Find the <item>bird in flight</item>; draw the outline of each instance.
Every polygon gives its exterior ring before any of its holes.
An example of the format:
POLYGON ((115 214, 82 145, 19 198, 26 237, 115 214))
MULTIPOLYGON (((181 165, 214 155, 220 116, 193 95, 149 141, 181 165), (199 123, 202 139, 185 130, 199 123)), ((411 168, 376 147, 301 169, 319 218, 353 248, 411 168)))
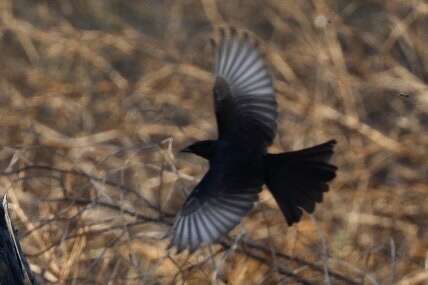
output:
POLYGON ((204 245, 211 244, 226 235, 240 223, 241 219, 249 213, 257 201, 264 184, 271 193, 289 225, 299 222, 303 209, 310 214, 314 211, 316 202, 322 202, 323 193, 329 190, 328 184, 336 175, 337 167, 329 163, 336 141, 332 140, 306 149, 278 154, 267 153, 267 147, 272 144, 276 133, 278 112, 272 77, 263 59, 263 55, 256 41, 246 32, 239 32, 233 28, 219 28, 217 40, 212 40, 215 52, 215 81, 213 89, 215 112, 218 130, 218 139, 199 141, 189 146, 181 151, 195 154, 209 160, 209 170, 186 199, 170 230, 170 247, 175 246, 178 253, 187 248, 192 252, 204 245))

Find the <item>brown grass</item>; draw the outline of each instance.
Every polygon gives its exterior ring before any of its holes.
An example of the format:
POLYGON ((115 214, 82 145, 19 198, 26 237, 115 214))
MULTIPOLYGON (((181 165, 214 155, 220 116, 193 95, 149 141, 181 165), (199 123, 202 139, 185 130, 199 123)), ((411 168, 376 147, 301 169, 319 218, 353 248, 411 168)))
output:
POLYGON ((32 268, 43 284, 157 284, 161 283, 214 284, 422 284, 427 281, 428 239, 428 3, 424 1, 295 0, 241 1, 190 0, 186 1, 49 1, 3 0, 0 4, 0 136, 1 193, 8 192, 15 223, 32 268), (207 43, 213 26, 226 23, 250 30, 264 41, 275 78, 280 108, 279 135, 271 151, 281 151, 306 147, 335 137, 339 142, 335 159, 340 174, 313 217, 306 216, 297 226, 287 227, 273 200, 266 191, 261 195, 262 201, 245 221, 222 244, 202 249, 191 256, 165 251, 167 240, 162 239, 185 195, 203 174, 206 164, 195 157, 175 155, 177 149, 194 140, 214 137, 216 130, 211 101, 211 56, 207 43))

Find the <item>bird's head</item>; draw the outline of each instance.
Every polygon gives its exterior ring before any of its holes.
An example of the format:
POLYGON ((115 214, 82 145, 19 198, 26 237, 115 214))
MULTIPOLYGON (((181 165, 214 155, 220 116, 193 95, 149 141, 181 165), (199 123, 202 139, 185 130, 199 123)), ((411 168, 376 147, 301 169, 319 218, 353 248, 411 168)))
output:
POLYGON ((215 149, 215 141, 211 140, 206 140, 202 141, 199 141, 192 144, 188 146, 180 151, 182 153, 192 153, 208 160, 213 156, 215 149))

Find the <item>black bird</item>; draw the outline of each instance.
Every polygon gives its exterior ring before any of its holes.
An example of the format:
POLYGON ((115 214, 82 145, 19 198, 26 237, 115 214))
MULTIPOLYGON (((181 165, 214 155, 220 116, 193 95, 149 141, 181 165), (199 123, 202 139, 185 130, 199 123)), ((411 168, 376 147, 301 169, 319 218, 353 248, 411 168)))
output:
POLYGON ((182 150, 203 157, 209 161, 209 170, 188 197, 179 213, 170 231, 171 239, 170 247, 175 246, 179 252, 188 247, 192 252, 202 245, 214 242, 232 230, 253 207, 264 184, 271 192, 289 225, 298 222, 302 215, 302 208, 312 214, 316 202, 321 202, 323 193, 329 190, 328 182, 336 176, 337 167, 329 163, 336 142, 334 140, 306 149, 278 154, 267 154, 267 147, 272 144, 276 132, 278 112, 272 78, 263 60, 262 54, 257 42, 245 32, 239 32, 232 28, 219 30, 219 41, 212 41, 215 49, 215 83, 213 89, 218 132, 218 140, 199 141, 182 150))
POLYGON ((9 215, 7 199, 6 195, 4 195, 0 207, 0 284, 16 285, 33 284, 37 284, 37 282, 32 274, 25 256, 21 248, 19 241, 15 236, 14 228, 9 215))

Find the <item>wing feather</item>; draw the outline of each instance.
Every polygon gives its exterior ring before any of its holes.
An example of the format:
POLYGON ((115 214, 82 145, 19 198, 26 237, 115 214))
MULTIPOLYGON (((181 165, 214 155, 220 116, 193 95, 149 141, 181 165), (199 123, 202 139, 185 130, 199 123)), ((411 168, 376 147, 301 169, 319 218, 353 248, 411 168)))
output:
POLYGON ((189 196, 178 214, 170 232, 171 238, 170 246, 176 246, 178 253, 187 248, 192 252, 201 246, 212 243, 226 235, 235 227, 240 223, 241 219, 249 213, 258 199, 258 194, 261 190, 260 187, 251 187, 240 189, 217 189, 217 193, 210 188, 213 184, 211 175, 207 174, 189 196))
POLYGON ((250 147, 265 147, 271 144, 276 133, 276 122, 278 114, 272 78, 263 60, 262 52, 257 48, 254 40, 246 33, 238 33, 233 28, 228 30, 224 29, 219 30, 220 35, 215 54, 216 58, 214 70, 216 78, 214 89, 215 107, 219 134, 219 138, 234 141, 243 140, 250 143, 250 147), (244 103, 245 102, 252 102, 252 104, 244 103))

